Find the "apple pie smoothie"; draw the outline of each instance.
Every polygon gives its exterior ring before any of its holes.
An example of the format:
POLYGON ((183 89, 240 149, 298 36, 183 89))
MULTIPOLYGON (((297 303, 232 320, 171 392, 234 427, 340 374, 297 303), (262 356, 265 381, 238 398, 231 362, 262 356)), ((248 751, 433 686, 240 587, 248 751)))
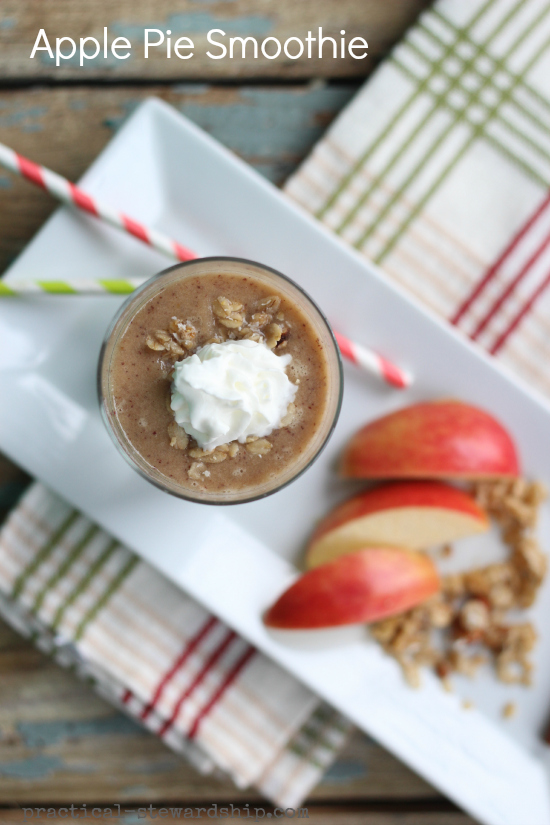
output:
POLYGON ((103 415, 112 437, 132 464, 152 482, 176 495, 205 503, 236 503, 263 497, 288 483, 308 466, 324 446, 336 421, 342 396, 339 352, 325 319, 308 297, 292 282, 276 272, 252 262, 229 258, 201 259, 173 267, 145 284, 126 302, 110 327, 100 362, 99 381, 103 415))

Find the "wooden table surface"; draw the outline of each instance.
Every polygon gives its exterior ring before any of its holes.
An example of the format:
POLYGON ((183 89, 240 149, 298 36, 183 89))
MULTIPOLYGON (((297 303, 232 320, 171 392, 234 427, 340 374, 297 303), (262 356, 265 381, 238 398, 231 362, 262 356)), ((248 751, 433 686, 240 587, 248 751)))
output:
MULTIPOLYGON (((295 168, 387 50, 427 4, 426 0, 244 0, 131 0, 80 2, 73 0, 2 0, 0 7, 0 140, 74 180, 80 176, 128 115, 147 95, 161 96, 250 163, 258 171, 280 185, 295 168), (170 27, 174 33, 190 33, 199 47, 208 28, 220 28, 241 35, 289 37, 322 26, 324 34, 337 34, 343 27, 349 36, 367 36, 370 56, 367 60, 213 61, 199 57, 188 62, 136 57, 115 67, 95 60, 82 70, 72 62, 59 69, 43 58, 29 59, 30 49, 41 27, 52 41, 57 36, 100 36, 105 24, 113 34, 136 38, 143 27, 170 27)), ((0 621, 0 823, 22 821, 21 806, 122 803, 127 807, 153 803, 200 805, 228 802, 244 805, 260 799, 257 794, 235 789, 229 782, 200 776, 154 737, 114 710, 72 675, 55 665, 0 621)), ((306 803, 313 822, 353 825, 467 825, 474 822, 367 736, 355 732, 339 758, 306 803)), ((46 194, 0 170, 0 271, 6 268, 56 206, 46 194)), ((0 519, 29 482, 24 473, 0 455, 0 519)))

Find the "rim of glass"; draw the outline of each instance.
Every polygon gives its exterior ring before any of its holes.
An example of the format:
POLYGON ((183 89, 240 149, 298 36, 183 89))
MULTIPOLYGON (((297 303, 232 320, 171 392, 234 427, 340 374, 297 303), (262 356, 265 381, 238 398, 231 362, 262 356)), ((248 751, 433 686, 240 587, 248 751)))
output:
MULTIPOLYGON (((325 448, 333 433, 340 415, 343 397, 343 368, 341 354, 332 329, 324 313, 313 298, 294 280, 270 266, 250 259, 231 256, 205 256, 177 263, 158 272, 135 289, 120 306, 114 315, 105 333, 99 354, 97 374, 97 392, 101 415, 106 429, 119 452, 127 462, 140 476, 159 489, 177 498, 199 504, 222 506, 238 505, 260 500, 274 494, 294 482, 310 468, 325 448), (149 289, 159 280, 178 270, 201 263, 216 263, 225 262, 253 266, 265 271, 287 282, 302 295, 315 310, 326 329, 334 350, 337 370, 338 387, 337 398, 332 421, 320 446, 306 464, 293 475, 267 491, 249 494, 234 500, 206 499, 193 495, 192 491, 181 492, 170 488, 160 480, 154 477, 136 462, 126 448, 126 444, 118 438, 106 409, 106 401, 103 389, 103 377, 105 357, 112 336, 121 318, 129 307, 145 290, 149 289)), ((127 440, 128 444, 138 456, 140 452, 127 440)))

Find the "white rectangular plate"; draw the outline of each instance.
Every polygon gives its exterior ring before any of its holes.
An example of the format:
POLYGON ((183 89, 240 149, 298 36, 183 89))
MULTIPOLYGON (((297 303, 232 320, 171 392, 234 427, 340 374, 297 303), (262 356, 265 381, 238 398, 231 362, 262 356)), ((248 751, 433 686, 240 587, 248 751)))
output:
MULTIPOLYGON (((81 184, 94 195, 202 253, 245 256, 273 266, 296 280, 317 300, 337 329, 379 350, 416 373, 416 384, 404 394, 394 391, 348 368, 341 419, 331 443, 311 470, 290 487, 263 501, 230 508, 208 508, 168 497, 140 478, 120 457, 102 426, 95 396, 95 371, 100 342, 119 298, 73 298, 40 296, 0 302, 0 447, 15 460, 118 537, 411 766, 481 821, 494 825, 550 825, 550 810, 545 751, 539 735, 550 707, 550 596, 546 586, 532 615, 540 631, 535 687, 529 689, 499 685, 488 669, 473 683, 457 682, 457 693, 448 695, 428 673, 419 692, 406 687, 398 668, 360 628, 287 638, 266 632, 260 615, 291 580, 305 539, 315 520, 350 489, 334 478, 334 460, 348 437, 367 420, 417 400, 445 396, 459 397, 493 411, 515 434, 528 476, 550 480, 550 409, 545 401, 385 280, 380 273, 230 153, 165 104, 152 99, 141 106, 91 167, 81 184), (518 704, 517 718, 503 722, 499 710, 510 699, 518 704), (476 709, 464 710, 463 698, 472 699, 476 709)), ((148 276, 168 265, 166 258, 88 217, 63 208, 54 215, 7 273, 7 279, 148 276)), ((484 563, 498 552, 496 540, 483 538, 461 542, 455 564, 484 563)), ((550 547, 550 511, 544 509, 541 536, 550 547)))

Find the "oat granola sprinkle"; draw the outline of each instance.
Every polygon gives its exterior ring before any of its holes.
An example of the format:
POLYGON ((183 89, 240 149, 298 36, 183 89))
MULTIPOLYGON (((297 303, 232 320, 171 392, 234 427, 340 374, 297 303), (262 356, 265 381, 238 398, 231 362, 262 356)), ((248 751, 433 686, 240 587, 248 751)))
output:
POLYGON ((270 296, 259 301, 259 307, 267 310, 273 313, 276 313, 280 306, 281 300, 278 296, 270 296))
POLYGON ((158 330, 153 333, 149 334, 146 339, 146 344, 151 350, 158 351, 166 351, 168 348, 172 340, 168 332, 162 330, 158 330))
POLYGON ((170 439, 170 446, 176 449, 183 450, 187 449, 189 442, 189 437, 183 428, 178 425, 176 421, 172 421, 168 426, 168 435, 170 439))
POLYGON ((473 678, 481 665, 488 660, 492 663, 497 677, 501 682, 530 685, 532 678, 533 667, 530 656, 538 638, 533 624, 528 621, 513 623, 507 612, 529 607, 534 601, 546 574, 547 560, 534 533, 540 506, 547 494, 543 484, 522 479, 478 482, 474 487, 474 494, 480 506, 484 507, 500 528, 503 541, 510 551, 506 561, 444 576, 440 593, 415 608, 372 625, 371 633, 387 652, 398 661, 408 684, 418 684, 421 665, 432 666, 447 689, 452 672, 473 678))
POLYGON ((240 329, 244 322, 244 316, 241 312, 243 306, 241 303, 232 301, 223 296, 219 296, 214 302, 213 307, 213 312, 221 325, 229 329, 240 329))
POLYGON ((176 359, 185 356, 185 351, 177 339, 166 331, 162 330, 158 330, 146 337, 146 344, 148 348, 154 351, 166 352, 169 356, 176 359))
POLYGON ((206 471, 206 466, 201 462, 193 462, 191 466, 188 471, 188 475, 191 480, 201 481, 206 471))
POLYGON ((265 438, 261 438, 247 443, 246 448, 247 452, 259 456, 267 454, 272 448, 272 444, 265 438))
POLYGON ((270 349, 274 349, 281 338, 283 334, 283 329, 281 325, 276 323, 272 323, 267 326, 265 330, 266 340, 266 344, 270 349))
POLYGON ((178 343, 184 346, 187 350, 191 351, 197 346, 197 331, 191 323, 182 321, 175 316, 173 316, 169 324, 169 331, 178 343))

